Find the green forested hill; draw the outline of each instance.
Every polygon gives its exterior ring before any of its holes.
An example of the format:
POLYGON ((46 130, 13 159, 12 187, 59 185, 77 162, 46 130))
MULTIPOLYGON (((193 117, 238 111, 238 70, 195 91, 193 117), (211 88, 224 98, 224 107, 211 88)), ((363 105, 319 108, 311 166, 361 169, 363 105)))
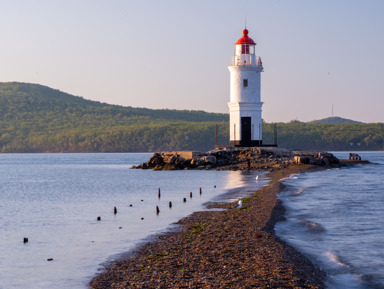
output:
POLYGON ((181 145, 193 148, 202 147, 201 142, 207 142, 203 147, 208 149, 214 146, 214 128, 216 123, 228 122, 228 114, 209 113, 201 111, 177 110, 154 110, 143 108, 124 107, 87 100, 42 85, 11 82, 13 83, 0 83, 0 152, 35 152, 120 151, 152 151, 158 149, 175 148, 181 145), (192 135, 201 132, 201 138, 197 139, 192 135), (208 142, 208 135, 212 141, 208 142))
MULTIPOLYGON (((355 124, 351 123, 339 124, 329 124, 307 123, 294 121, 287 123, 277 123, 278 139, 277 141, 280 146, 292 149, 310 149, 330 151, 334 150, 338 151, 345 150, 384 150, 384 123, 355 124)), ((263 140, 272 140, 272 125, 266 123, 264 126, 263 140)))
MULTIPOLYGON (((141 152, 163 150, 208 150, 213 148, 215 144, 215 129, 218 124, 218 144, 228 144, 228 114, 217 114, 200 111, 178 110, 154 110, 143 108, 124 107, 87 100, 42 85, 11 82, 13 83, 0 83, 0 152, 141 152)), ((289 123, 277 123, 278 137, 278 144, 283 147, 297 149, 342 150, 384 150, 384 124, 355 124, 347 123, 335 124, 305 123, 294 121, 289 123)), ((263 124, 263 143, 272 143, 272 124, 263 124)))
POLYGON ((338 117, 330 117, 319 120, 315 120, 308 123, 328 124, 362 124, 362 122, 360 122, 344 118, 338 117))
POLYGON ((126 124, 137 123, 148 121, 191 121, 195 122, 218 121, 228 121, 228 114, 223 114, 209 113, 202 111, 174 110, 154 110, 143 108, 124 107, 115 105, 111 105, 94 101, 86 100, 80 97, 74 96, 42 85, 11 82, 13 83, 0 83, 0 121, 14 120, 14 117, 25 119, 31 119, 38 116, 42 121, 63 118, 63 124, 70 126, 75 123, 78 125, 84 122, 88 125, 96 124, 99 125, 98 121, 110 121, 106 125, 126 124), (87 118, 96 118, 95 121, 87 121, 87 118))

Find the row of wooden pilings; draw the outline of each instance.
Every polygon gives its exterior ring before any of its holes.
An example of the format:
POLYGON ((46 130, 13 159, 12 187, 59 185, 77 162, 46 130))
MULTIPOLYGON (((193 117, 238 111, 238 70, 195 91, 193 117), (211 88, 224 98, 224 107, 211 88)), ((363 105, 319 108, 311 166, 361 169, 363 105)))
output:
MULTIPOLYGON (((158 199, 162 198, 161 197, 161 190, 162 189, 158 188, 158 199)), ((156 206, 156 210, 157 216, 160 212, 159 206, 156 206)), ((173 202, 169 201, 169 208, 172 208, 172 203, 173 202)), ((202 194, 202 188, 200 186, 199 192, 201 196, 202 194)), ((184 197, 183 200, 184 204, 187 200, 187 198, 184 197)), ((190 198, 194 197, 193 196, 193 194, 191 191, 190 193, 190 198)), ((213 187, 216 188, 216 186, 213 187)))
MULTIPOLYGON (((158 188, 158 199, 162 198, 161 197, 161 190, 162 189, 158 188)), ((29 240, 26 236, 25 238, 24 236, 23 241, 24 244, 29 242, 29 240)), ((159 206, 156 206, 156 214, 158 215, 160 212, 159 206)), ((115 205, 113 212, 114 210, 114 214, 116 215, 118 211, 117 212, 117 208, 115 205)), ((169 208, 172 208, 172 203, 173 202, 169 201, 169 208)), ((202 189, 200 186, 199 193, 201 196, 202 194, 202 189)), ((97 218, 97 221, 101 221, 101 217, 99 215, 97 218)), ((193 196, 193 194, 191 191, 190 193, 190 198, 194 197, 193 196)), ((184 196, 183 200, 184 204, 187 200, 184 196)), ((141 218, 142 221, 145 218, 141 218)), ((213 187, 216 188, 216 185, 213 187)), ((131 207, 133 206, 131 205, 130 205, 131 207)), ((50 261, 52 260, 47 260, 50 261)))

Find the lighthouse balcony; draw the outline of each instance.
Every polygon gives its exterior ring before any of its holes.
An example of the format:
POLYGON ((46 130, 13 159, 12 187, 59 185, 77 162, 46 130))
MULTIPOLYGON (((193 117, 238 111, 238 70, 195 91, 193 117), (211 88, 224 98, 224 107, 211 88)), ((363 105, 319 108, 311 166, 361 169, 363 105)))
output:
POLYGON ((231 58, 231 66, 262 66, 262 62, 260 57, 256 58, 257 57, 253 54, 244 54, 240 55, 236 55, 231 58))

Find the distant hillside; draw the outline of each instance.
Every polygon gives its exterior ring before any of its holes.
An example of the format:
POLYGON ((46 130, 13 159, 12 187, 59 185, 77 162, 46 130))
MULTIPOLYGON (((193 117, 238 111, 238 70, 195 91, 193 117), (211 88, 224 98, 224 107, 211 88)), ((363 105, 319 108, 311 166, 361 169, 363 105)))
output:
POLYGON ((326 118, 319 120, 310 121, 309 123, 330 124, 362 124, 362 122, 352 120, 344 118, 338 117, 329 117, 327 118, 326 118))
MULTIPOLYGON (((12 152, 16 153, 27 152, 150 152, 164 150, 198 150, 205 151, 215 147, 215 132, 218 125, 218 144, 229 144, 229 133, 228 114, 209 113, 202 111, 176 110, 157 110, 119 106, 87 100, 42 85, 11 82, 13 83, 0 83, 0 153, 12 152)), ((294 149, 347 150, 384 150, 384 124, 324 123, 306 123, 294 121, 289 123, 277 123, 277 138, 279 146, 294 149)), ((273 143, 273 124, 264 123, 263 128, 263 143, 273 143)))
POLYGON ((211 149, 215 143, 215 124, 227 122, 229 118, 228 114, 210 113, 202 111, 178 110, 155 110, 144 108, 125 107, 92 101, 40 85, 34 84, 12 82, 10 83, 0 83, 0 152, 77 152, 136 151, 150 151, 161 149, 182 147, 190 149, 211 149), (198 132, 200 136, 197 140, 195 136, 198 132))
POLYGON ((215 121, 228 121, 229 117, 228 114, 210 113, 202 111, 178 110, 170 110, 166 109, 158 110, 143 108, 126 107, 97 102, 97 101, 86 100, 81 97, 74 96, 42 85, 23 83, 12 82, 8 83, 0 83, 0 120, 8 120, 17 115, 27 118, 31 118, 37 115, 40 117, 49 117, 56 112, 66 117, 70 116, 72 120, 80 121, 87 115, 108 121, 111 116, 114 122, 117 114, 119 118, 119 123, 125 123, 139 122, 136 118, 141 118, 143 121, 145 118, 156 119, 159 121, 192 121, 196 122, 215 121))
MULTIPOLYGON (((366 150, 384 150, 384 123, 356 124, 349 123, 335 124, 306 123, 298 122, 291 122, 289 123, 277 123, 277 139, 278 145, 284 147, 292 149, 307 149, 331 151, 343 151, 366 150)), ((267 141, 272 139, 272 125, 266 123, 263 127, 263 140, 267 141)))

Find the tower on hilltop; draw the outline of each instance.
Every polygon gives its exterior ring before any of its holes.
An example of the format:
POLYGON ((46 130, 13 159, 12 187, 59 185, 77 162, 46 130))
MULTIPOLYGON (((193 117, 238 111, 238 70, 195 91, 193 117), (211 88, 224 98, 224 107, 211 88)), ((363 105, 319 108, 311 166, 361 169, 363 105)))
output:
POLYGON ((248 29, 243 29, 243 35, 235 44, 235 53, 231 60, 231 64, 228 68, 230 72, 230 102, 228 103, 230 116, 230 146, 236 146, 249 147, 262 145, 262 120, 261 83, 261 73, 263 69, 261 58, 256 56, 255 51, 256 44, 248 35, 248 29))

